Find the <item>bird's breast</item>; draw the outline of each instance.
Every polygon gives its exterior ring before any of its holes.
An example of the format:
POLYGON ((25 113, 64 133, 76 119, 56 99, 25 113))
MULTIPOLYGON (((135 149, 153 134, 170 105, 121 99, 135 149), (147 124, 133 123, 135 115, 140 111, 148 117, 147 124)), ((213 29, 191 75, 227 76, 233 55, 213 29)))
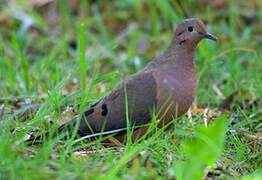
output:
POLYGON ((190 71, 186 71, 184 72, 180 70, 179 73, 175 71, 167 72, 169 71, 159 71, 154 73, 154 76, 156 80, 157 88, 157 109, 164 119, 169 120, 173 118, 174 117, 179 116, 187 112, 193 101, 195 96, 196 84, 195 75, 194 70, 190 71))

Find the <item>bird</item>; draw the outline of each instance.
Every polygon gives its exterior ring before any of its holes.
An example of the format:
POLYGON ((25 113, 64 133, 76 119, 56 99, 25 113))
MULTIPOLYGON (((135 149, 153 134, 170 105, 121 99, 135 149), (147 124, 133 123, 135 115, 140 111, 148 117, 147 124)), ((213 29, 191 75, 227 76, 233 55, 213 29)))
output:
POLYGON ((146 133, 144 128, 141 132, 140 126, 150 123, 153 111, 157 112, 161 117, 161 122, 165 124, 171 121, 173 118, 181 116, 187 112, 194 100, 196 93, 197 84, 194 58, 197 46, 202 39, 209 39, 217 42, 216 37, 206 31, 206 27, 202 20, 198 18, 191 18, 183 21, 177 26, 170 44, 164 52, 156 57, 141 70, 121 81, 117 87, 88 108, 80 116, 66 123, 59 127, 59 132, 67 132, 71 133, 75 127, 80 137, 85 137, 89 138, 104 135, 113 134, 118 135, 125 134, 127 130, 127 126, 139 127, 135 130, 141 134, 146 133))

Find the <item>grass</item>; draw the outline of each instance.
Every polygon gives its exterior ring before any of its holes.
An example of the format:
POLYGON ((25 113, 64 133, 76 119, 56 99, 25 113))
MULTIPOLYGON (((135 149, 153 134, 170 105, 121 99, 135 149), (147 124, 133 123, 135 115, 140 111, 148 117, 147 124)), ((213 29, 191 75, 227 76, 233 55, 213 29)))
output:
POLYGON ((52 14, 52 4, 33 9, 24 1, 14 1, 8 5, 4 2, 0 6, 0 147, 0 179, 45 179, 49 178, 84 179, 106 178, 169 179, 177 178, 186 179, 185 172, 192 177, 202 177, 207 168, 214 170, 216 164, 222 167, 221 178, 248 179, 258 179, 262 177, 261 110, 262 85, 261 34, 262 5, 260 1, 253 0, 249 3, 245 1, 236 2, 224 0, 220 6, 213 3, 203 4, 192 1, 143 1, 117 0, 109 3, 100 1, 90 2, 82 1, 77 13, 65 2, 60 0, 52 14), (25 136, 37 128, 40 132, 54 131, 60 123, 69 120, 76 114, 83 112, 85 108, 113 89, 122 78, 139 70, 168 46, 175 25, 187 17, 199 17, 208 21, 208 30, 219 37, 219 43, 215 44, 205 41, 201 42, 196 54, 196 65, 199 83, 195 104, 199 107, 204 107, 218 113, 220 104, 233 93, 237 92, 225 111, 226 116, 220 116, 208 128, 203 128, 203 113, 194 115, 192 123, 186 115, 179 119, 174 119, 175 130, 165 132, 152 125, 153 136, 134 143, 129 140, 127 144, 118 144, 112 148, 101 145, 101 138, 93 142, 80 142, 72 146, 73 137, 57 142, 56 138, 46 138, 41 145, 30 145, 22 140, 25 136), (209 153, 208 144, 220 144, 225 144, 217 147, 218 153, 209 153), (33 23, 28 29, 24 30, 25 24, 30 18, 33 23), (219 127, 221 121, 226 122, 218 132, 211 127, 219 127), (28 16, 17 15, 15 12, 22 12, 28 16), (186 149, 193 149, 193 153, 186 149))

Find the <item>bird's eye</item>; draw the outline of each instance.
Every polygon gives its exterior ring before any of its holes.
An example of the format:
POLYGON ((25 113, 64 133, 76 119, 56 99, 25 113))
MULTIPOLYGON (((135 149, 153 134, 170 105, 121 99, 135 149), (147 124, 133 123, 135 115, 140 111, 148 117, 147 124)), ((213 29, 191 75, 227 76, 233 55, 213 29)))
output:
POLYGON ((193 32, 194 28, 191 26, 189 26, 187 30, 189 31, 187 32, 193 32))

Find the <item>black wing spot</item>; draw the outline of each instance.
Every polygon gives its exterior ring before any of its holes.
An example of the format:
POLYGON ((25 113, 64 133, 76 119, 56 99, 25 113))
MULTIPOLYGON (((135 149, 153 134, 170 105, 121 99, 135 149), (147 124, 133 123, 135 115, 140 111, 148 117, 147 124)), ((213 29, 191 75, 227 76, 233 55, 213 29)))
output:
POLYGON ((185 40, 183 40, 179 42, 179 45, 181 45, 185 42, 187 41, 185 40))
POLYGON ((94 114, 94 108, 92 108, 88 110, 84 113, 86 117, 92 114, 93 112, 94 114))
POLYGON ((103 104, 101 108, 102 110, 101 114, 102 116, 106 116, 108 113, 107 105, 105 104, 103 104))

